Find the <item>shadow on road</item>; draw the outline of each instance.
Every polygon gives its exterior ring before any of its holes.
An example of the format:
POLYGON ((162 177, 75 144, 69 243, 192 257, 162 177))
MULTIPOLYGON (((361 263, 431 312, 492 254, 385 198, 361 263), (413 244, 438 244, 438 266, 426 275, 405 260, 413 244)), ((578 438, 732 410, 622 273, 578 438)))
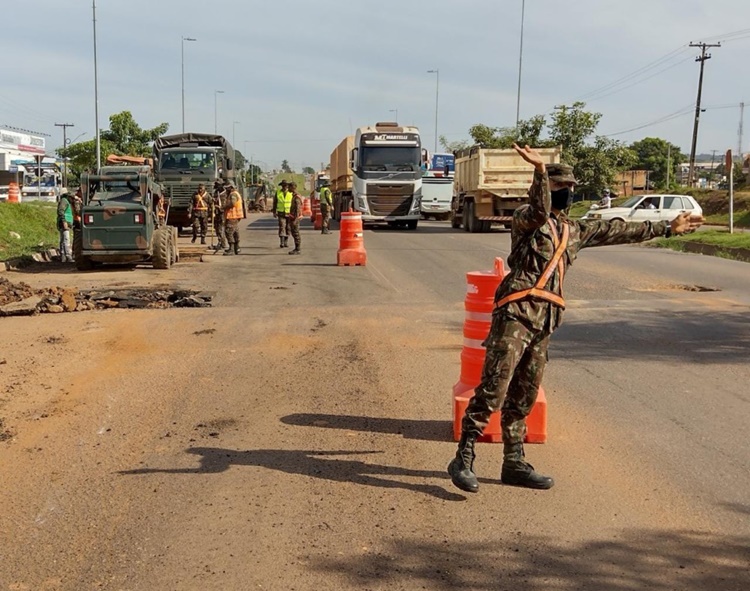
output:
POLYGON ((670 532, 647 530, 625 531, 615 539, 600 541, 594 540, 571 544, 561 540, 535 536, 517 536, 512 532, 494 544, 439 542, 415 538, 396 540, 381 551, 345 557, 326 557, 313 562, 312 568, 328 574, 337 572, 346 588, 410 589, 494 591, 514 590, 537 591, 563 590, 612 591, 646 590, 651 591, 744 591, 750 588, 750 570, 747 563, 750 538, 685 531, 670 532))
POLYGON ((282 423, 289 425, 337 429, 353 431, 382 433, 400 435, 407 439, 430 441, 452 441, 450 421, 435 420, 399 419, 392 418, 321 414, 313 413, 299 413, 285 416, 280 419, 282 423))
POLYGON ((697 308, 693 313, 640 310, 629 312, 614 310, 608 318, 569 322, 565 324, 555 333, 549 356, 565 359, 635 359, 657 361, 668 359, 699 364, 718 363, 746 363, 750 356, 750 314, 745 310, 741 312, 708 312, 697 308), (615 320, 610 319, 614 315, 622 317, 615 320))
POLYGON ((206 474, 226 472, 231 466, 253 466, 337 482, 346 482, 367 486, 391 489, 402 489, 451 501, 464 501, 466 496, 450 492, 439 485, 406 482, 387 477, 404 477, 422 479, 437 479, 448 481, 447 473, 443 471, 415 470, 407 468, 368 463, 360 460, 340 459, 358 455, 368 455, 384 453, 376 450, 348 451, 332 451, 264 449, 242 451, 218 448, 188 448, 186 452, 201 456, 199 468, 167 469, 145 468, 121 471, 121 475, 137 475, 155 473, 182 474, 206 474))

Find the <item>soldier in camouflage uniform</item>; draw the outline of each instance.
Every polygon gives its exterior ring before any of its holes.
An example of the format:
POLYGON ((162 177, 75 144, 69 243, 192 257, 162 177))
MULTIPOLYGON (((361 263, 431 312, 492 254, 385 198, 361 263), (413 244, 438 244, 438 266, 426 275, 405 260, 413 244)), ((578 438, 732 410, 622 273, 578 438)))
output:
POLYGON ((218 242, 214 249, 217 250, 223 250, 225 246, 225 223, 223 201, 225 196, 223 184, 219 179, 214 182, 214 192, 212 200, 213 227, 217 237, 218 242))
POLYGON ((498 287, 490 332, 484 343, 486 354, 481 381, 468 405, 462 423, 462 433, 455 458, 449 464, 448 471, 455 486, 467 492, 478 492, 478 482, 473 470, 476 441, 487 425, 492 412, 500 410, 504 451, 501 481, 506 484, 546 490, 554 485, 552 478, 539 474, 525 460, 523 442, 526 432, 525 419, 535 402, 545 366, 550 335, 561 323, 564 306, 562 287, 565 270, 573 263, 580 248, 640 242, 656 237, 683 233, 698 227, 702 220, 681 214, 671 222, 633 222, 593 220, 571 220, 564 213, 570 205, 576 181, 570 166, 559 164, 545 165, 540 155, 531 148, 514 146, 520 155, 536 168, 529 194, 529 203, 514 211, 511 238, 511 252, 507 260, 511 270, 498 287))
POLYGON ((333 208, 333 199, 331 190, 328 184, 325 184, 320 190, 320 209, 322 221, 322 234, 330 234, 330 221, 333 208))
POLYGON ((188 210, 188 215, 192 215, 192 238, 191 242, 195 243, 199 232, 200 232, 201 244, 206 244, 207 223, 209 211, 209 202, 210 198, 203 184, 199 184, 197 191, 193 194, 188 210))
POLYGON ((240 254, 240 245, 239 228, 240 220, 244 217, 243 200, 241 195, 235 188, 231 182, 225 182, 224 210, 225 226, 225 234, 227 243, 227 247, 224 253, 225 256, 237 255, 240 254))
POLYGON ((301 248, 300 223, 302 215, 303 205, 303 200, 300 194, 297 192, 296 183, 291 183, 289 186, 289 190, 292 194, 292 199, 290 208, 290 212, 288 216, 288 226, 293 237, 295 246, 293 250, 289 251, 289 255, 296 255, 301 254, 301 248))

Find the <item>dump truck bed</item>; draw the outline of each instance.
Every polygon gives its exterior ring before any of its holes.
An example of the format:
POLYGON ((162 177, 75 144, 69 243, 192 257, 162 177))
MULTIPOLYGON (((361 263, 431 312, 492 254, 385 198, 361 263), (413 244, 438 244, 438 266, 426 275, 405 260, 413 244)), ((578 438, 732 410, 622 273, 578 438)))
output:
POLYGON ((350 167, 350 155, 354 145, 354 136, 346 136, 333 151, 330 157, 330 178, 331 188, 334 193, 347 191, 351 191, 352 185, 352 171, 350 167))
MULTIPOLYGON (((514 149, 500 149, 472 148, 456 153, 454 182, 457 192, 474 194, 485 192, 498 197, 518 198, 526 195, 533 179, 534 167, 522 159, 514 149)), ((560 163, 561 147, 552 148, 536 148, 546 163, 560 163)))

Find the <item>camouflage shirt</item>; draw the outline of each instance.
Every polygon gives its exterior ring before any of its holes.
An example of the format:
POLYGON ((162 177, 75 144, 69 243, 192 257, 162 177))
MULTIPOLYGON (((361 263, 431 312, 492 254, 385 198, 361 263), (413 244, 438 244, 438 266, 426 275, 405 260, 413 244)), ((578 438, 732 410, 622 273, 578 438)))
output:
POLYGON ((290 212, 289 216, 295 219, 301 217, 303 208, 303 199, 300 194, 295 192, 292 199, 290 212))
MULTIPOLYGON (((569 225, 569 238, 563 259, 566 269, 574 262, 580 249, 588 247, 642 242, 665 234, 668 227, 666 222, 644 222, 640 223, 619 221, 591 220, 571 220, 563 213, 556 217, 551 211, 551 198, 547 173, 535 172, 533 182, 529 191, 530 202, 520 207, 514 212, 511 237, 511 252, 508 258, 509 272, 496 291, 495 302, 512 293, 533 287, 553 256, 555 249, 548 220, 555 220, 558 226, 563 223, 569 225)), ((522 321, 537 330, 553 331, 561 324, 563 308, 543 300, 529 298, 513 302, 496 311, 503 311, 522 321)), ((556 268, 546 287, 551 292, 562 295, 559 272, 556 268)))

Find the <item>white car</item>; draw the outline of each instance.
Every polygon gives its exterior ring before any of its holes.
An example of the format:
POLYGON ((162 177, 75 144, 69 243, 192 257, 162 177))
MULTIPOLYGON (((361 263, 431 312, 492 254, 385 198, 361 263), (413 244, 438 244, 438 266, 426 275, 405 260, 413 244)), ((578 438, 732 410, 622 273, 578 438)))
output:
POLYGON ((685 195, 642 195, 632 197, 618 207, 604 208, 591 208, 581 219, 588 219, 617 220, 637 222, 648 221, 672 221, 679 213, 688 212, 694 215, 702 216, 702 208, 693 197, 685 195))

